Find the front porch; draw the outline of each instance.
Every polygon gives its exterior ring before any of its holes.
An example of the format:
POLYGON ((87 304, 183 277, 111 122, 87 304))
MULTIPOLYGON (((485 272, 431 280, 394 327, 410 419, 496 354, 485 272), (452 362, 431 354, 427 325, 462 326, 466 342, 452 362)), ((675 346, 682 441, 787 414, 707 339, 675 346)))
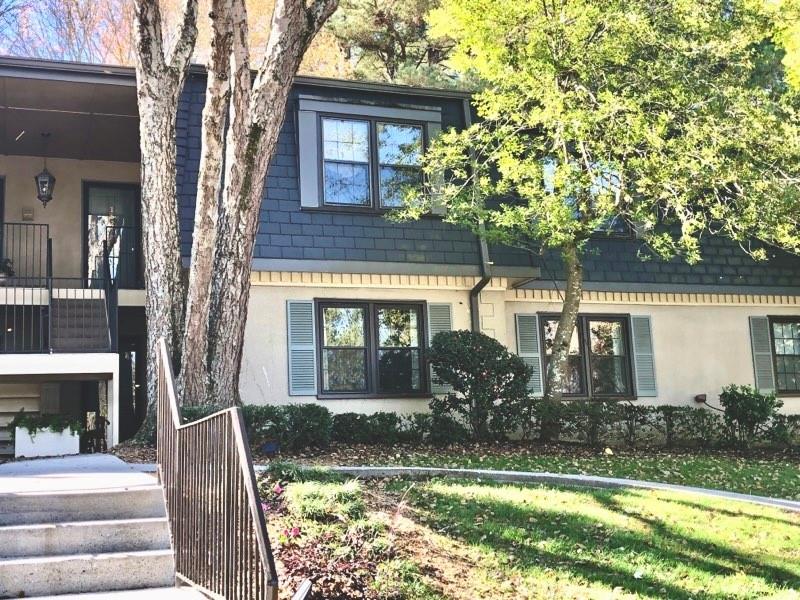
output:
POLYGON ((25 61, 0 58, 0 454, 9 453, 9 433, 3 428, 19 411, 76 416, 86 426, 100 426, 110 447, 135 432, 143 416, 144 326, 143 263, 141 253, 139 179, 138 120, 134 82, 109 68, 89 74, 77 72, 68 64, 55 63, 40 69, 21 64, 25 61), (43 203, 33 177, 45 170, 55 178, 51 199, 43 203))

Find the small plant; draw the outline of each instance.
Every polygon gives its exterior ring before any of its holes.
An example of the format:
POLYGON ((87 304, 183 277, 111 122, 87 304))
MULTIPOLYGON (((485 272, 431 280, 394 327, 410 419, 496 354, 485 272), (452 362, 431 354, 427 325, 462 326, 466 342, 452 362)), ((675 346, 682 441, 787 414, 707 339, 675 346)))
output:
POLYGON ((7 426, 11 436, 14 441, 17 428, 26 429, 33 440, 37 432, 43 430, 49 430, 55 433, 59 433, 69 428, 73 434, 81 434, 84 428, 81 422, 73 417, 67 415, 51 414, 29 413, 22 408, 7 426))
POLYGON ((12 277, 15 275, 15 271, 13 267, 13 262, 10 258, 5 258, 0 261, 0 273, 6 277, 12 277))
POLYGON ((770 424, 777 416, 779 409, 783 406, 783 402, 776 398, 774 394, 762 394, 750 386, 738 386, 734 384, 723 388, 719 398, 724 411, 724 419, 727 430, 729 441, 746 449, 761 435, 767 431, 770 424))
POLYGON ((465 423, 473 440, 480 441, 500 437, 522 426, 522 421, 528 413, 531 400, 527 387, 532 373, 531 368, 519 357, 511 352, 500 342, 482 333, 463 330, 438 333, 433 340, 429 356, 436 376, 454 390, 443 396, 437 396, 431 402, 432 412, 440 416, 448 415, 465 423))

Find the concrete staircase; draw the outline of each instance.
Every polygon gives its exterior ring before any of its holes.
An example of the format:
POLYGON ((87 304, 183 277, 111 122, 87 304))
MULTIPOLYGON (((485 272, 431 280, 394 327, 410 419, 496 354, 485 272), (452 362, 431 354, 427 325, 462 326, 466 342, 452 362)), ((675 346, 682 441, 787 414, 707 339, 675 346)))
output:
POLYGON ((133 598, 158 591, 157 597, 203 598, 191 590, 174 588, 175 575, 162 489, 150 475, 117 469, 129 466, 113 457, 100 454, 69 459, 52 459, 0 465, 0 598, 37 597, 69 598, 68 594, 79 594, 81 598, 133 598), (54 465, 60 461, 81 466, 94 461, 101 463, 95 475, 79 469, 70 473, 47 472, 24 479, 3 476, 17 464, 35 470, 36 463, 54 465), (17 490, 8 492, 6 482, 17 483, 17 490))

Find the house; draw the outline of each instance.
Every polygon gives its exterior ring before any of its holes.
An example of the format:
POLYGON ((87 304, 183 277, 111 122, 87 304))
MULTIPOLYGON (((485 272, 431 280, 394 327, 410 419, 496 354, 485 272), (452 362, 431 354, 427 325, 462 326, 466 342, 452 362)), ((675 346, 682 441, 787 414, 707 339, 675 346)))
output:
MULTIPOLYGON (((436 388, 424 356, 431 337, 442 330, 475 328, 498 339, 536 367, 531 389, 539 393, 559 303, 560 262, 503 247, 488 247, 469 232, 443 222, 439 210, 415 223, 387 221, 385 212, 398 202, 395 182, 419 181, 418 151, 443 129, 464 127, 472 119, 468 95, 460 92, 297 76, 266 185, 256 246, 241 379, 242 400, 251 403, 319 402, 334 411, 423 411, 436 388)), ((45 412, 90 413, 111 445, 132 436, 144 415, 144 300, 140 229, 138 122, 133 69, 2 57, 0 61, 0 197, 3 217, 0 285, 0 418, 6 421, 21 408, 45 412), (52 199, 42 206, 33 178, 45 170, 56 178, 52 199)), ((800 262, 775 250, 769 263, 756 264, 731 242, 709 238, 700 265, 637 259, 640 240, 626 232, 598 236, 586 261, 586 285, 566 392, 577 398, 629 398, 644 403, 690 404, 702 393, 712 400, 726 383, 752 384, 785 396, 785 411, 800 411, 800 262)), ((205 84, 202 69, 191 69, 178 111, 178 179, 183 253, 189 261, 205 84)))

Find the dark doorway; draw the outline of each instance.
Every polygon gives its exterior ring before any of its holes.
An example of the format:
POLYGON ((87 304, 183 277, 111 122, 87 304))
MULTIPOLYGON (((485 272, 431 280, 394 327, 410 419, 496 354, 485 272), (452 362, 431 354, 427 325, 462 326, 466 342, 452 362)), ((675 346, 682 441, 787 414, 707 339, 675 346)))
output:
POLYGON ((146 378, 146 321, 143 307, 119 307, 119 333, 118 337, 119 347, 119 441, 124 441, 133 437, 138 431, 145 418, 147 409, 146 378))
POLYGON ((103 279, 103 252, 104 242, 108 250, 111 276, 116 279, 119 288, 128 289, 135 289, 143 287, 142 268, 140 245, 140 203, 138 186, 132 184, 84 183, 84 275, 91 281, 103 279))

